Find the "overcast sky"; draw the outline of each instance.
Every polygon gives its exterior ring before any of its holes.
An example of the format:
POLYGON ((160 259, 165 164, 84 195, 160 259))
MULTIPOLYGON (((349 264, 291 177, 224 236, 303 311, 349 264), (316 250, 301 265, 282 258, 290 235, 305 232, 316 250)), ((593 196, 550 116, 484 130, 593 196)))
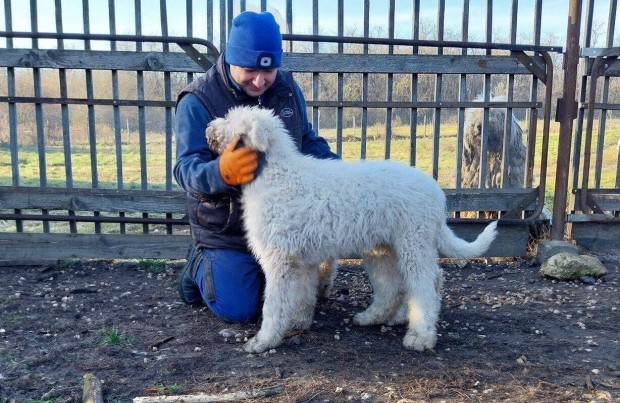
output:
MULTIPOLYGON (((542 10, 542 37, 543 45, 550 38, 557 38, 557 45, 564 46, 568 16, 568 0, 544 0, 542 10)), ((509 37, 511 0, 494 0, 493 5, 493 40, 507 41, 509 37)), ((520 0, 518 4, 517 43, 530 43, 533 36, 534 10, 534 0, 520 0)), ((469 41, 485 41, 486 0, 470 0, 469 41)), ((344 0, 344 16, 345 34, 363 35, 363 0, 344 0)), ((160 0, 142 0, 142 33, 146 35, 161 35, 160 10, 160 0)), ((115 0, 117 34, 135 34, 134 0, 115 0)), ((168 26, 169 35, 183 36, 187 34, 185 18, 185 0, 167 0, 168 26)), ((312 33, 312 0, 294 0, 293 5, 293 33, 312 33)), ((412 0, 396 0, 395 36, 399 38, 411 38, 412 28, 412 0)), ((64 32, 83 32, 82 11, 82 0, 62 0, 64 32)), ((445 0, 445 28, 452 39, 460 40, 463 0, 445 0)), ((91 33, 109 33, 108 10, 108 0, 89 0, 91 33)), ((337 34, 337 2, 333 0, 319 0, 319 21, 321 34, 332 35, 337 34)), ((389 0, 370 0, 370 19, 371 35, 377 35, 380 30, 387 34, 389 0)), ((11 0, 13 31, 30 31, 30 0, 11 0)), ((55 32, 54 0, 37 0, 39 31, 55 32)), ((193 0, 194 16, 194 25, 192 36, 206 38, 206 5, 208 0, 193 0)), ((421 0, 421 22, 427 25, 436 24, 437 18, 438 0, 421 0)), ((595 20, 606 33, 610 0, 596 0, 595 5, 595 20)), ((267 4, 270 11, 285 17, 286 0, 269 0, 267 4)), ((219 1, 213 1, 216 15, 214 27, 216 46, 219 38, 219 1)), ((0 27, 6 30, 4 3, 0 7, 0 27)), ((247 9, 259 9, 261 0, 247 0, 247 9)), ((16 41, 14 47, 27 46, 25 41, 16 41)), ((55 47, 55 42, 48 42, 49 47, 55 47)), ((39 46, 46 47, 46 42, 42 41, 39 46)))

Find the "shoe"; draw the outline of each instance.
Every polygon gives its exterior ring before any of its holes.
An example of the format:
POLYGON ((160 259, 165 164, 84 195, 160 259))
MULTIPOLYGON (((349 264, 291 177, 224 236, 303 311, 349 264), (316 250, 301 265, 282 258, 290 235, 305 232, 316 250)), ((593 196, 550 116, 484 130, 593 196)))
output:
POLYGON ((200 290, 195 280, 196 275, 201 259, 202 253, 192 243, 187 252, 186 263, 179 278, 178 290, 181 298, 186 304, 194 305, 203 303, 202 295, 201 295, 200 290))

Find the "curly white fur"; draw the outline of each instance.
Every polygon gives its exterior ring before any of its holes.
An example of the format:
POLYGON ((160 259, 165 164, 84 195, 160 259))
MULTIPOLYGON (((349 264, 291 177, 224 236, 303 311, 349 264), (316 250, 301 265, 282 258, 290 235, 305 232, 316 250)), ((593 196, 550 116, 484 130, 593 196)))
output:
POLYGON ((219 154, 236 134, 240 134, 244 144, 264 155, 257 178, 243 188, 242 202, 248 241, 266 276, 265 297, 261 330, 244 346, 248 352, 261 352, 279 345, 287 331, 294 327, 307 328, 311 325, 319 280, 319 267, 322 262, 350 256, 363 256, 374 293, 372 304, 353 318, 358 326, 388 323, 397 319, 399 306, 406 305, 409 328, 403 342, 404 346, 420 351, 434 347, 437 335, 436 326, 441 304, 440 291, 443 275, 437 263, 438 251, 449 257, 471 258, 479 256, 487 250, 496 236, 496 222, 492 223, 471 243, 458 239, 445 223, 446 197, 435 180, 417 169, 392 161, 363 161, 352 163, 336 160, 320 160, 300 154, 280 119, 267 109, 240 107, 229 111, 225 119, 213 120, 207 130, 208 145, 219 154))

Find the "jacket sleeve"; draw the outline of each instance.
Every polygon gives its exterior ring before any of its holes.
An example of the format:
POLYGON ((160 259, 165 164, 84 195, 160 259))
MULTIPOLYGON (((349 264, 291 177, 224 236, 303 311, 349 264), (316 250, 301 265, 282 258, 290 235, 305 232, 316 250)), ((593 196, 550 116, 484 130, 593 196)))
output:
POLYGON ((303 130, 301 152, 321 159, 342 159, 339 155, 331 151, 330 146, 324 138, 316 134, 307 116, 307 105, 305 99, 301 90, 296 82, 294 82, 298 105, 300 106, 302 117, 302 126, 303 130))
POLYGON ((190 93, 182 97, 177 105, 175 119, 176 160, 173 171, 176 180, 180 187, 188 192, 202 194, 231 193, 237 191, 235 187, 230 187, 223 182, 218 167, 218 156, 209 149, 206 139, 205 131, 212 118, 198 97, 190 93))

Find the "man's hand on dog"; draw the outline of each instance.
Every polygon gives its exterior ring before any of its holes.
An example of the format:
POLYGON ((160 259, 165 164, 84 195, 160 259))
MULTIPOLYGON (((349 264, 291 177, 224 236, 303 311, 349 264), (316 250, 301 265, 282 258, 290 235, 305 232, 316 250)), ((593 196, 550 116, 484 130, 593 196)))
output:
POLYGON ((251 182, 254 178, 254 174, 258 166, 258 157, 255 151, 245 145, 236 149, 241 137, 237 134, 220 156, 218 167, 223 180, 228 186, 235 186, 251 182))

